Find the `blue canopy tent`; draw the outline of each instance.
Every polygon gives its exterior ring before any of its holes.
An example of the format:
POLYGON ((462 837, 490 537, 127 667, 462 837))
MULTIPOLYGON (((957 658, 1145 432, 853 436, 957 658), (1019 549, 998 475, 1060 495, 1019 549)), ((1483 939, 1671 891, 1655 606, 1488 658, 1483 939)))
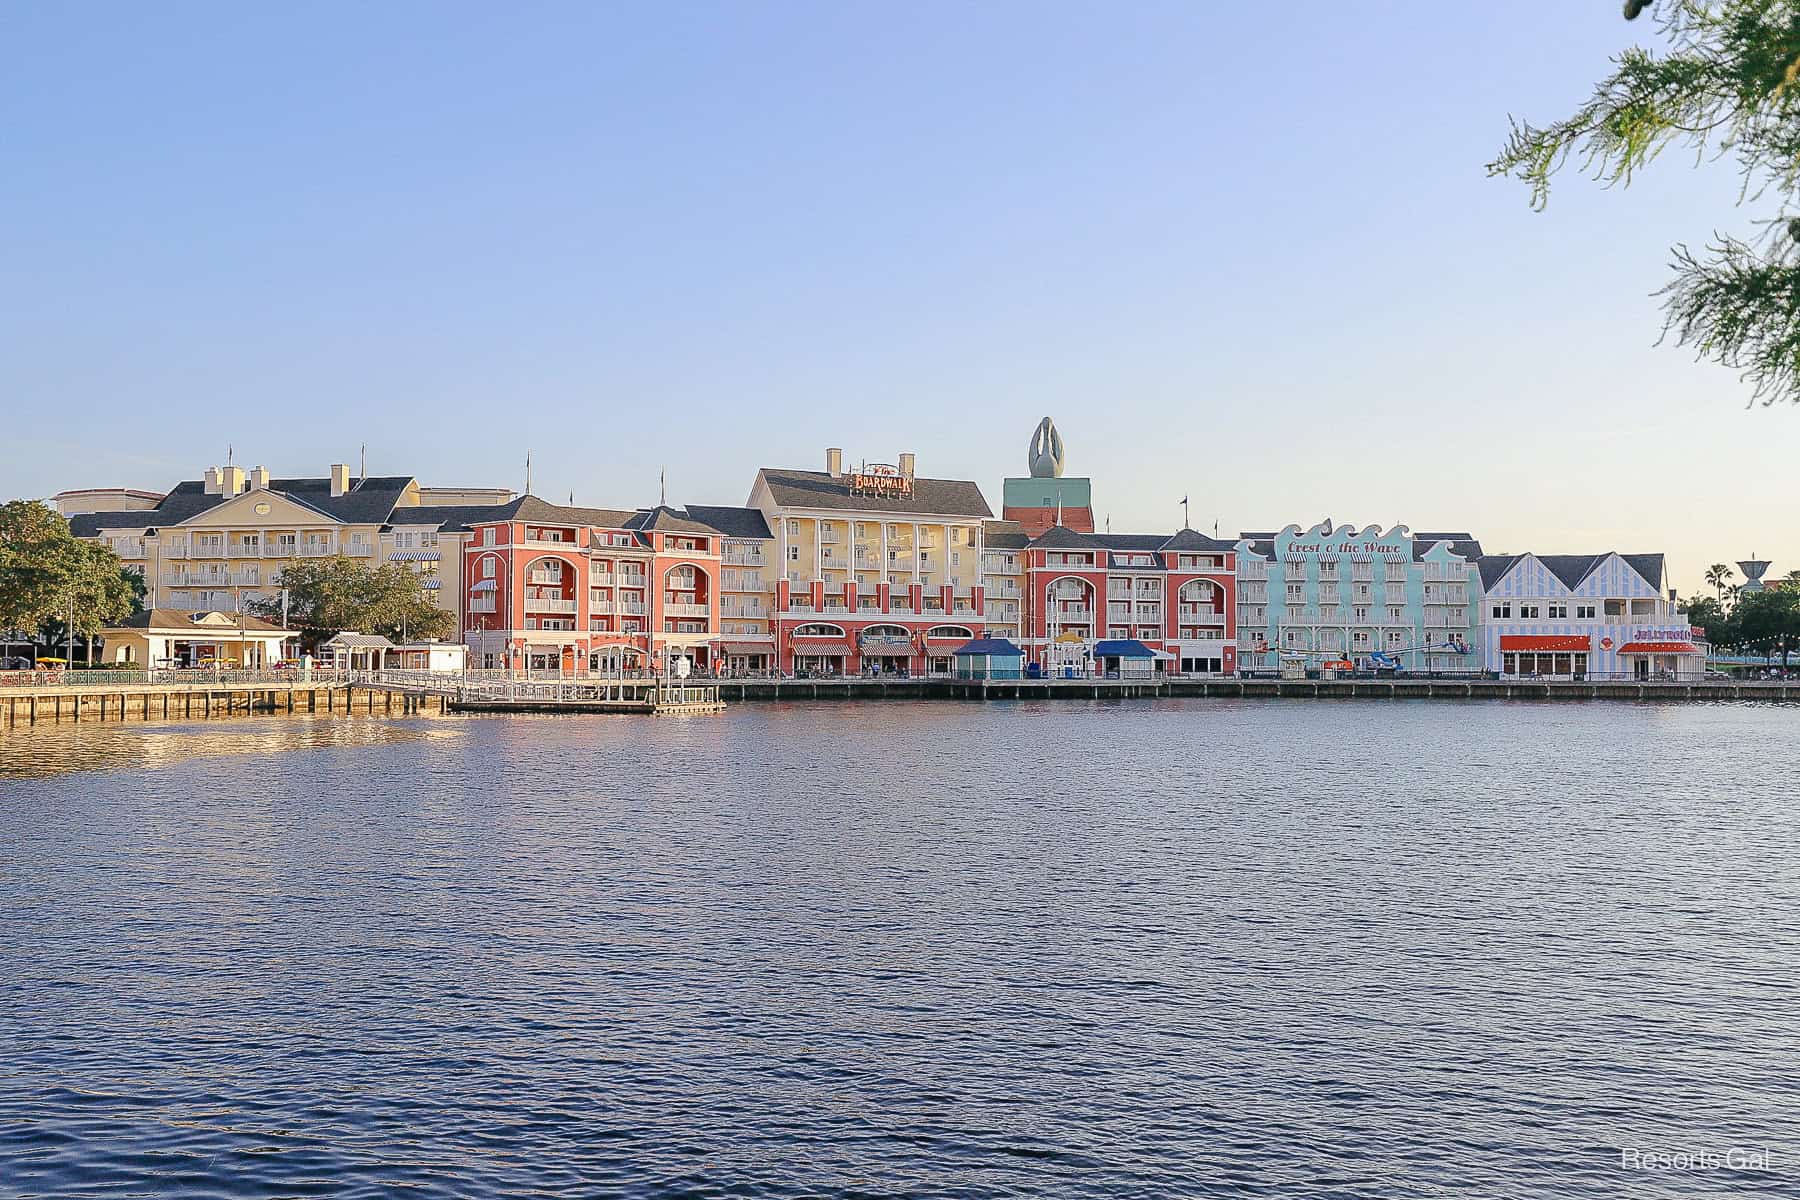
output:
POLYGON ((1100 640, 1094 645, 1093 654, 1100 672, 1107 677, 1129 678, 1140 677, 1147 678, 1154 675, 1156 652, 1140 641, 1133 639, 1100 640))
POLYGON ((955 677, 959 679, 1020 679, 1023 673, 1024 651, 1006 638, 978 638, 968 642, 953 652, 955 677))

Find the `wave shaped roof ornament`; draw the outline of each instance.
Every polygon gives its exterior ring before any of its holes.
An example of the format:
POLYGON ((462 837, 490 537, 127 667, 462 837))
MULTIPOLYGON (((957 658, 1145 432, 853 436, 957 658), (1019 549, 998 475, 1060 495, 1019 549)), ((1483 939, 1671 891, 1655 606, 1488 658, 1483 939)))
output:
POLYGON ((1062 476, 1064 469, 1064 444, 1051 419, 1047 415, 1039 423, 1031 440, 1028 452, 1028 469, 1033 478, 1050 478, 1062 476))

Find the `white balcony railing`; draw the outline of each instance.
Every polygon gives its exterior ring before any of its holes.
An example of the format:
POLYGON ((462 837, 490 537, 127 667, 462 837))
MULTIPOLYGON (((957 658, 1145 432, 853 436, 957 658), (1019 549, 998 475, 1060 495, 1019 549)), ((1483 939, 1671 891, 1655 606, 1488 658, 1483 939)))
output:
POLYGON ((594 600, 590 599, 589 606, 590 613, 596 615, 610 615, 615 611, 614 604, 607 600, 594 600))
POLYGON ((371 557, 374 552, 373 546, 367 543, 353 542, 343 547, 342 553, 350 557, 371 557))
POLYGON ((567 599, 527 596, 524 607, 527 612, 534 612, 573 615, 576 611, 576 601, 567 599))
POLYGON ((319 558, 332 556, 336 553, 334 547, 327 543, 304 543, 299 546, 298 556, 304 558, 319 558))
POLYGON ((686 603, 664 603, 663 608, 664 615, 675 617, 704 617, 710 614, 710 607, 705 605, 686 603))
POLYGON ((565 578, 560 571, 554 571, 543 568, 529 570, 526 581, 531 584, 546 585, 560 585, 565 578))

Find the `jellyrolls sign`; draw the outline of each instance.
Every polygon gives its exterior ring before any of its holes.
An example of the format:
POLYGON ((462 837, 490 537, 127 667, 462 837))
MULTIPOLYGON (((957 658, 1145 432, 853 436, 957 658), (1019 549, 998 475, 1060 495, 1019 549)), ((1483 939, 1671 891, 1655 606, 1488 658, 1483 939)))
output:
POLYGON ((1688 643, 1693 637, 1692 629, 1687 626, 1679 627, 1635 627, 1631 640, 1635 642, 1649 642, 1688 643))

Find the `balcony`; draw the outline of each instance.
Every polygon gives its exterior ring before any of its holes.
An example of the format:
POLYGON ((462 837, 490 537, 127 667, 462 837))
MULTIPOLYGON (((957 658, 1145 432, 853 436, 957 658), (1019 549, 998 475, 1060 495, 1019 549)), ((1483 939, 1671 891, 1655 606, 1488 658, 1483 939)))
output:
POLYGON ((292 542, 284 542, 264 547, 263 556, 269 558, 288 558, 295 557, 297 553, 297 545, 292 542))
POLYGON ((544 568, 537 568, 528 572, 527 581, 529 584, 559 586, 564 582, 564 574, 560 571, 554 571, 544 568))
POLYGON ((372 557, 374 552, 373 546, 367 543, 353 542, 343 547, 342 553, 349 557, 372 557))
POLYGON ((665 603, 662 607, 664 616, 675 617, 706 617, 710 615, 710 606, 687 603, 665 603))
POLYGON ((112 549, 120 559, 141 559, 144 555, 144 547, 141 540, 132 540, 122 539, 112 544, 112 549))
POLYGON ((1059 621, 1091 621, 1093 616, 1092 608, 1083 606, 1065 607, 1054 610, 1053 614, 1059 621))
POLYGON ((298 556, 302 558, 319 558, 333 556, 336 550, 328 543, 302 543, 298 550, 298 556))
POLYGON ((618 614, 641 616, 646 614, 646 605, 639 601, 621 601, 615 606, 615 610, 618 614))
POLYGON ((588 608, 591 614, 598 615, 610 615, 615 611, 613 603, 608 600, 590 600, 588 608))
POLYGON ((566 599, 528 596, 525 600, 524 607, 527 612, 531 612, 573 615, 576 611, 576 601, 566 599))
POLYGON ((725 553, 722 560, 725 565, 762 567, 766 561, 764 555, 758 552, 734 551, 728 549, 725 553))

